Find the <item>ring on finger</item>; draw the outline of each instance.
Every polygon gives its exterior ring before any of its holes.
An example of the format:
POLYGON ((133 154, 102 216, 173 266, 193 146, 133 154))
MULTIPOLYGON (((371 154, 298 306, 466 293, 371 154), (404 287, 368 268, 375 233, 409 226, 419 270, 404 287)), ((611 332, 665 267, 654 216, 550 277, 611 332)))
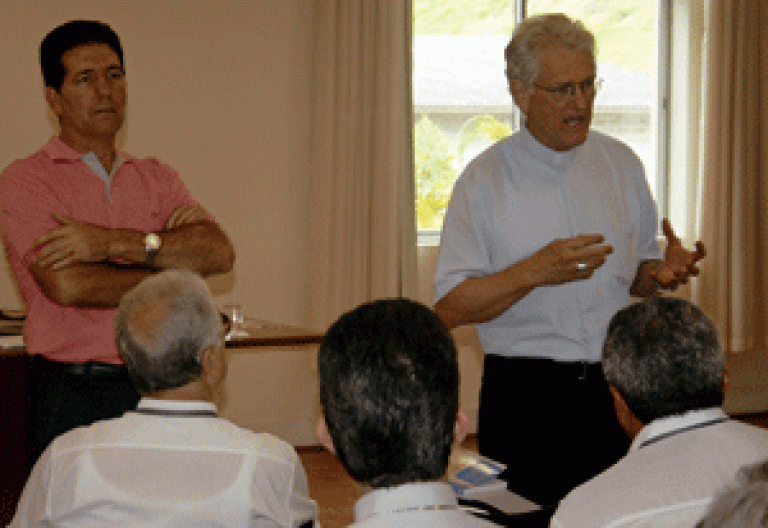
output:
POLYGON ((588 267, 587 263, 583 262, 579 262, 577 265, 577 268, 579 271, 583 271, 588 269, 588 267))

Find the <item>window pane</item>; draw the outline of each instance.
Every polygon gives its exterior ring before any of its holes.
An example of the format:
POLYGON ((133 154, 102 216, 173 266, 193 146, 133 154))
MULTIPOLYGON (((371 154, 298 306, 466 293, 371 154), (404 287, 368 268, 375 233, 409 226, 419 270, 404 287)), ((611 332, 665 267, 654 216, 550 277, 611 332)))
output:
POLYGON ((571 17, 582 21, 595 36, 597 48, 598 74, 604 81, 595 101, 592 128, 606 133, 627 143, 643 161, 654 198, 658 199, 657 153, 655 93, 657 85, 657 1, 641 0, 588 0, 584 1, 528 0, 526 8, 526 16, 549 12, 562 12, 571 17))
MULTIPOLYGON (((414 123, 417 225, 420 244, 436 244, 453 183, 468 162, 490 144, 513 132, 517 125, 517 110, 509 93, 504 71, 503 51, 515 25, 517 6, 515 0, 490 0, 471 2, 464 0, 413 0, 414 28, 413 61, 414 123)), ((528 0, 525 7, 528 15, 546 12, 563 12, 582 21, 595 34, 597 42, 598 74, 605 80, 596 100, 592 127, 625 141, 644 162, 654 197, 657 193, 655 91, 656 81, 657 2, 645 0, 528 0)))
POLYGON ((454 182, 466 164, 484 148, 512 131, 515 121, 515 109, 508 91, 504 70, 503 50, 515 23, 516 2, 512 0, 494 0, 479 2, 467 2, 463 0, 413 0, 414 19, 413 72, 417 226, 423 244, 425 232, 432 233, 432 244, 436 241, 454 182))

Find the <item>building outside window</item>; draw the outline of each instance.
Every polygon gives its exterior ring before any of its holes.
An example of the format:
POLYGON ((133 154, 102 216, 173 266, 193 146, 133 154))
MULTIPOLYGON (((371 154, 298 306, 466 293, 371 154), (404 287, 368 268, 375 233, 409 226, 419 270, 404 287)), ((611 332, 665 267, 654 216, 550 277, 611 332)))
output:
POLYGON ((519 0, 491 0, 475 2, 460 0, 413 0, 414 32, 413 50, 414 144, 416 176, 416 210, 419 245, 438 245, 443 216, 455 180, 469 161, 490 144, 516 131, 520 125, 520 117, 508 89, 503 52, 516 23, 524 14, 531 15, 547 12, 562 12, 583 22, 595 34, 597 43, 597 75, 604 80, 596 98, 592 127, 627 143, 643 161, 651 189, 661 214, 666 214, 666 126, 663 88, 664 77, 656 74, 665 71, 666 34, 663 30, 666 1, 662 0, 519 0))

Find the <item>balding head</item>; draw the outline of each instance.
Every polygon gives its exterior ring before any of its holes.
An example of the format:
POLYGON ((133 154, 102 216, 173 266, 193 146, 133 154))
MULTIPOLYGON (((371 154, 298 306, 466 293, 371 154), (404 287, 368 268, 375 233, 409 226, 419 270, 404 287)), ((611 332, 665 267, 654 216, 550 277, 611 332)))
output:
POLYGON ((220 316, 212 301, 210 290, 204 280, 193 272, 181 270, 167 270, 151 276, 143 281, 121 299, 116 320, 117 346, 138 391, 144 395, 180 387, 200 377, 203 371, 203 357, 207 348, 223 346, 223 331, 220 316))

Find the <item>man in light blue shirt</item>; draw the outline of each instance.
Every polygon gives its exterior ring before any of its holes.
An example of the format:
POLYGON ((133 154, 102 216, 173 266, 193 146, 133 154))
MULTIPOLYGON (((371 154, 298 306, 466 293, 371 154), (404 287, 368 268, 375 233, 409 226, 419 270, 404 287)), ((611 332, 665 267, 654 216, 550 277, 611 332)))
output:
POLYGON ((457 182, 446 214, 435 282, 435 309, 449 328, 473 323, 486 353, 478 429, 481 454, 506 462, 510 489, 543 506, 554 504, 570 489, 604 469, 627 451, 628 439, 617 423, 599 365, 601 347, 610 316, 630 302, 630 294, 643 296, 655 293, 658 287, 673 288, 698 272, 696 264, 705 254, 699 242, 695 251, 685 250, 665 219, 663 229, 668 242, 663 257, 656 243, 657 216, 641 162, 625 144, 589 129, 597 86, 594 38, 581 24, 562 15, 545 15, 526 19, 516 30, 505 52, 510 89, 525 118, 525 129, 495 144, 471 162, 457 182))

